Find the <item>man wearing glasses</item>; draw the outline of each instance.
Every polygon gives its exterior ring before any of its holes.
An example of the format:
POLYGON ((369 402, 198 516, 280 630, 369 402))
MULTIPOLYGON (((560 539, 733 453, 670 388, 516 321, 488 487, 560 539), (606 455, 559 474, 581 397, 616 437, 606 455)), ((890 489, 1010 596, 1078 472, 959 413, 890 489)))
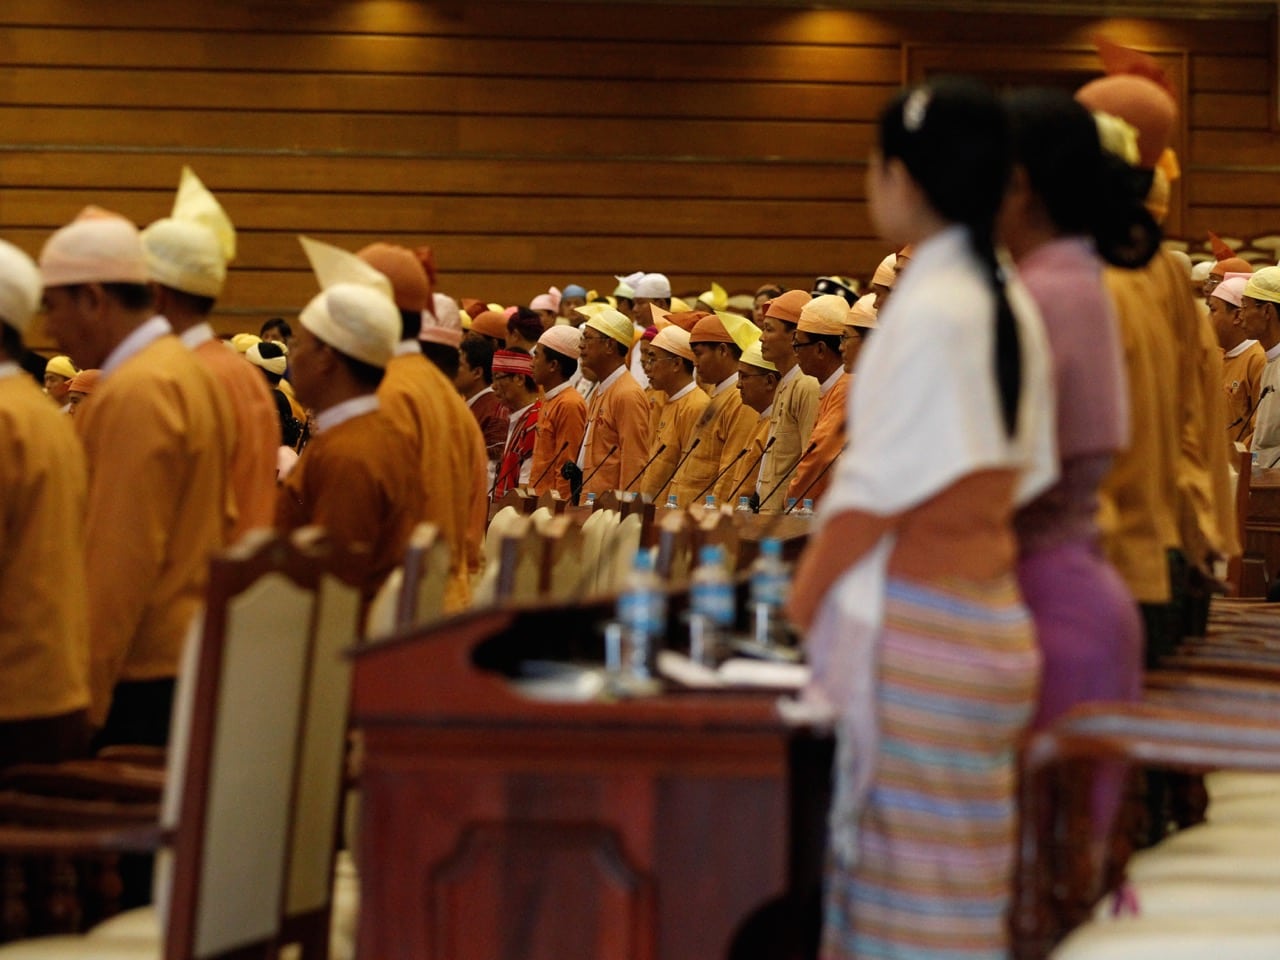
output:
POLYGON ((819 407, 809 446, 788 487, 788 498, 819 500, 830 481, 831 472, 828 468, 841 453, 845 440, 846 397, 849 377, 844 368, 841 343, 849 308, 845 298, 833 294, 816 297, 802 309, 792 344, 802 373, 815 377, 819 384, 819 407))

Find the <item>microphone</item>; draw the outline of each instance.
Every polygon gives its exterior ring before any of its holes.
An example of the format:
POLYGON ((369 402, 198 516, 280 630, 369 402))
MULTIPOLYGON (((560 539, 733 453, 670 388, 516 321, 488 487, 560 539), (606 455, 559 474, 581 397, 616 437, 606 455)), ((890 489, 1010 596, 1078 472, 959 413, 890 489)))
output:
POLYGON ((700 443, 700 437, 695 437, 689 449, 683 455, 667 479, 654 496, 655 503, 661 496, 688 458, 700 443))
POLYGON ((822 478, 836 462, 843 453, 847 447, 847 440, 837 453, 810 482, 801 492, 792 504, 784 511, 784 515, 790 514, 797 504, 802 503, 805 496, 822 478))
POLYGON ((1247 428, 1247 422, 1249 418, 1267 396, 1274 391, 1274 386, 1268 385, 1261 391, 1257 401, 1251 404, 1246 410, 1244 414, 1233 423, 1229 425, 1228 429, 1235 426, 1245 421, 1246 426, 1242 426, 1235 439, 1239 441, 1247 428))
POLYGON ((536 489, 537 486, 553 467, 556 461, 569 445, 566 439, 559 449, 552 457, 547 466, 533 482, 529 487, 536 489))
POLYGON ((790 477, 795 471, 803 460, 806 457, 816 449, 816 442, 812 441, 808 446, 770 491, 766 496, 761 499, 761 504, 767 503, 780 488, 789 481, 790 477))
POLYGON ((777 438, 776 435, 770 438, 753 464, 751 469, 746 472, 743 477, 731 492, 729 496, 731 500, 735 497, 742 486, 750 476, 752 471, 758 468, 764 457, 773 445, 777 438))
POLYGON ((644 465, 637 475, 621 489, 626 490, 631 490, 634 485, 641 479, 651 464, 664 452, 668 445, 663 442, 659 447, 644 465))
POLYGON ((592 471, 581 483, 584 487, 597 473, 618 449, 618 444, 614 443, 604 457, 600 461, 592 471))
POLYGON ((743 448, 739 452, 730 462, 730 463, 714 476, 702 490, 693 498, 693 502, 696 503, 701 500, 708 490, 712 488, 737 462, 747 454, 748 448, 743 448))
POLYGON ((572 460, 567 460, 561 465, 560 475, 570 483, 570 500, 573 506, 579 506, 582 482, 582 475, 581 468, 572 460))

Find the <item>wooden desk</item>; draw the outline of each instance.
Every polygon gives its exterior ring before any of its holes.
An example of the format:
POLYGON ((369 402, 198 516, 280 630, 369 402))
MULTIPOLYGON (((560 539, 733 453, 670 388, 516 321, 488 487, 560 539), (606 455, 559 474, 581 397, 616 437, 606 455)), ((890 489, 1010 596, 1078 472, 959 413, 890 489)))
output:
MULTIPOLYGON (((790 815, 802 803, 815 804, 813 788, 797 801, 793 773, 796 738, 776 719, 772 695, 678 693, 619 703, 553 704, 524 699, 507 680, 522 658, 600 658, 602 644, 595 627, 609 608, 600 604, 570 608, 485 611, 461 617, 428 631, 356 652, 353 721, 365 736, 359 859, 363 895, 357 954, 364 960, 589 960, 722 958, 740 921, 767 900, 788 891, 812 893, 817 883, 823 817, 819 814, 790 815)), ((821 759, 806 774, 822 780, 821 759)))

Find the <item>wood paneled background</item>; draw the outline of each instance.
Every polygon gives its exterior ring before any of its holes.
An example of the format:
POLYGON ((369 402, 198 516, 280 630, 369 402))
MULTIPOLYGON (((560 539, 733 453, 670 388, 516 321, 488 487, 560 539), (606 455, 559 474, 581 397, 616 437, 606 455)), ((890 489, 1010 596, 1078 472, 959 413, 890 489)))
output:
POLYGON ((1202 244, 1205 229, 1240 238, 1280 232, 1280 144, 1273 132, 1273 9, 1233 18, 1153 20, 948 12, 778 9, 766 6, 395 0, 268 0, 210 3, 200 0, 3 0, 0 11, 0 233, 35 254, 46 236, 91 201, 144 223, 167 213, 182 163, 190 163, 221 199, 240 229, 240 249, 217 320, 223 331, 254 328, 265 316, 296 313, 316 289, 295 237, 300 231, 353 249, 376 238, 435 246, 444 292, 522 303, 554 283, 613 288, 612 274, 639 269, 667 271, 679 291, 700 291, 713 279, 738 292, 772 279, 796 286, 828 272, 868 277, 887 248, 872 233, 864 201, 863 166, 879 108, 923 60, 1006 63, 1033 73, 1046 64, 1096 71, 1090 38, 1098 33, 1158 54, 1179 67, 1186 94, 1182 166, 1169 233, 1202 244))

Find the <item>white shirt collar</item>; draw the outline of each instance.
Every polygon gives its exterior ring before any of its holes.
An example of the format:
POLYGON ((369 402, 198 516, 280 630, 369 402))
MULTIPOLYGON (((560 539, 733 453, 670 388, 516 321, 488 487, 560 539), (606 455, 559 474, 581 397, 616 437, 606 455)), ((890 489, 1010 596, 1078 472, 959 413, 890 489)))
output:
POLYGON ((1251 339, 1247 339, 1230 350, 1225 352, 1224 358, 1234 358, 1240 355, 1250 348, 1254 344, 1258 341, 1251 339))
POLYGON ((316 419, 317 428, 321 432, 331 429, 351 419, 379 409, 380 402, 375 392, 361 395, 339 403, 317 414, 316 419))
POLYGON ((178 334, 178 338, 189 350, 193 350, 205 343, 214 339, 214 332, 209 322, 201 322, 178 334))
POLYGON ((627 368, 626 364, 621 364, 615 371, 608 376, 605 380, 599 382, 595 391, 602 395, 621 378, 623 374, 627 373, 627 368))
POLYGON ((760 413, 760 420, 767 420, 771 418, 773 406, 773 403, 772 403, 766 407, 764 411, 760 413))
POLYGON ((667 399, 666 403, 672 403, 682 398, 690 393, 697 388, 696 382, 691 380, 686 386, 667 399))
POLYGON ((492 386, 488 386, 470 398, 465 401, 468 408, 472 408, 477 401, 482 397, 487 394, 493 393, 492 386))
POLYGON ((820 397, 824 397, 834 386, 840 377, 845 374, 844 366, 840 366, 829 376, 827 380, 820 384, 819 393, 820 397))
POLYGON ((509 430, 509 439, 511 433, 518 424, 521 418, 526 412, 532 408, 537 401, 536 400, 510 413, 509 420, 510 425, 509 430))
POLYGON ((712 398, 717 397, 727 390, 735 387, 739 378, 739 374, 735 371, 732 375, 715 386, 712 392, 712 398))
POLYGON ((18 375, 22 372, 18 364, 11 361, 0 362, 0 380, 18 375))
POLYGON ((396 345, 393 355, 398 356, 421 354, 421 349, 416 339, 407 339, 401 341, 396 345))
POLYGON ((162 337, 172 333, 172 328, 166 318, 156 315, 141 324, 128 334, 110 353, 101 366, 101 375, 104 380, 129 359, 162 337))
POLYGON ((571 380, 566 380, 550 390, 544 392, 544 397, 548 402, 566 390, 571 389, 575 386, 571 380))
POLYGON ((794 364, 781 378, 779 382, 779 386, 787 383, 800 376, 801 372, 800 368, 798 364, 794 364))
POLYGON ((1280 341, 1275 345, 1266 351, 1266 356, 1269 363, 1278 359, 1280 359, 1280 341))

